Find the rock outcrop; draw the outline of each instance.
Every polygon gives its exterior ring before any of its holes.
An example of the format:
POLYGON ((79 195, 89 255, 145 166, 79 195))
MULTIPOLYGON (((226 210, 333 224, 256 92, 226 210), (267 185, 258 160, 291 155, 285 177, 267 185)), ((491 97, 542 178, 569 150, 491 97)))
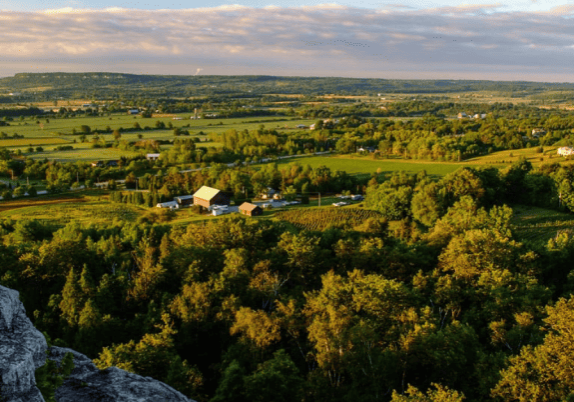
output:
MULTIPOLYGON (((19 300, 17 291, 0 286, 0 402, 45 402, 36 385, 34 373, 37 368, 45 364, 47 345, 45 338, 33 325, 26 315, 24 307, 19 300)), ((75 367, 71 374, 56 391, 55 398, 57 402, 96 402, 194 402, 170 386, 149 377, 144 377, 113 367, 100 371, 88 357, 71 349, 51 346, 48 357, 59 365, 67 352, 73 353, 75 367)))
POLYGON ((35 369, 45 364, 47 344, 44 337, 32 324, 25 312, 24 305, 19 301, 19 292, 0 286, 0 395, 8 402, 45 402, 35 383, 35 369))
POLYGON ((55 397, 58 402, 96 401, 101 402, 153 402, 157 401, 174 402, 194 402, 168 385, 149 377, 144 377, 113 367, 103 370, 99 370, 88 357, 70 349, 58 347, 51 347, 48 358, 60 364, 66 353, 71 352, 74 356, 74 363, 75 367, 71 374, 56 391, 55 397))

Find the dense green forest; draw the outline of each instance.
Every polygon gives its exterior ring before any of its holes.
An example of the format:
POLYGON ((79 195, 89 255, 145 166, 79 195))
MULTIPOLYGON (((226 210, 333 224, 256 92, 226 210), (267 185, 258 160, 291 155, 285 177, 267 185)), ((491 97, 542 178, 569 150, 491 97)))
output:
POLYGON ((574 288, 571 265, 574 249, 571 231, 566 231, 547 242, 520 241, 513 233, 511 203, 547 205, 544 187, 556 195, 555 183, 567 183, 573 169, 556 165, 534 170, 527 161, 520 161, 505 170, 465 168, 437 180, 424 175, 373 176, 367 187, 364 207, 326 216, 321 208, 299 219, 294 212, 272 220, 256 220, 235 216, 197 225, 177 225, 116 222, 110 225, 81 225, 74 222, 60 228, 36 221, 1 221, 0 280, 4 286, 17 289, 35 325, 59 345, 67 345, 91 357, 101 369, 112 365, 164 381, 199 401, 295 400, 306 401, 354 401, 487 400, 565 400, 571 393, 569 354, 573 324, 571 292, 574 288), (313 229, 295 222, 324 222, 313 229))

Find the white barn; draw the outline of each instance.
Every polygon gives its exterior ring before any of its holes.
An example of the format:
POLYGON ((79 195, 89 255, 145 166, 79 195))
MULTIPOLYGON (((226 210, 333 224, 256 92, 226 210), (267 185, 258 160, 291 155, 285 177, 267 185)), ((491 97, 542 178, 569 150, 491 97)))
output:
POLYGON ((565 156, 573 155, 574 153, 574 149, 571 147, 559 147, 557 151, 558 155, 565 156))

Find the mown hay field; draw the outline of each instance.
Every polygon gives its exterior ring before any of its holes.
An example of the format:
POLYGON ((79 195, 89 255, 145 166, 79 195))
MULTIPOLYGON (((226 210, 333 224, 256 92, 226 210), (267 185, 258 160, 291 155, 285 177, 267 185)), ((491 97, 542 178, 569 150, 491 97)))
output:
POLYGON ((60 199, 40 200, 28 199, 29 202, 26 206, 22 201, 18 206, 0 202, 0 218, 10 218, 16 220, 24 219, 29 220, 38 220, 42 222, 49 223, 62 226, 71 222, 78 222, 86 224, 91 223, 111 223, 115 220, 134 221, 146 210, 133 205, 121 204, 111 204, 105 200, 101 200, 85 198, 68 198, 63 195, 60 199))
POLYGON ((70 144, 75 148, 71 150, 61 151, 53 149, 54 150, 46 150, 42 152, 29 153, 27 156, 33 159, 46 159, 62 162, 72 162, 81 161, 86 162, 102 160, 119 160, 122 156, 127 157, 134 157, 140 154, 137 152, 120 150, 115 148, 90 148, 90 144, 86 143, 82 144, 70 144))
POLYGON ((63 138, 43 137, 45 138, 40 137, 38 138, 30 138, 8 139, 0 139, 0 147, 23 147, 45 145, 51 145, 66 144, 71 142, 63 138))
POLYGON ((535 207, 518 205, 513 207, 514 215, 512 219, 513 233, 518 240, 524 241, 547 242, 561 233, 566 232, 573 236, 574 232, 574 215, 554 210, 535 207))
POLYGON ((279 161, 278 164, 288 164, 294 162, 304 165, 309 165, 314 168, 324 165, 333 170, 338 170, 345 171, 350 174, 359 175, 369 175, 373 173, 388 174, 397 171, 404 171, 411 174, 420 172, 425 170, 428 175, 440 177, 455 171, 465 165, 462 163, 454 163, 421 161, 405 160, 401 159, 385 160, 375 160, 363 158, 357 158, 342 156, 312 156, 310 157, 293 158, 279 161))

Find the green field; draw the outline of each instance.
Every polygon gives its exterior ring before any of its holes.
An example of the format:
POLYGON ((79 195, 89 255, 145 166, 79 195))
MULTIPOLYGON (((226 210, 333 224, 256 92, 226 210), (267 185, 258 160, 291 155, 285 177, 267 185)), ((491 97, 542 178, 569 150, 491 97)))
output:
MULTIPOLYGON (((94 156, 94 152, 90 152, 89 142, 81 143, 80 127, 84 125, 89 126, 92 131, 96 130, 117 129, 121 127, 126 130, 132 130, 137 122, 143 130, 122 132, 120 139, 130 141, 138 141, 141 134, 142 139, 165 140, 174 140, 173 129, 168 128, 159 130, 155 129, 155 121, 161 121, 167 126, 171 123, 174 127, 189 131, 192 137, 198 137, 201 142, 207 141, 204 146, 221 146, 221 144, 209 141, 208 136, 198 134, 221 133, 234 128, 238 131, 258 129, 262 124, 267 128, 291 130, 298 124, 310 124, 312 120, 291 120, 287 117, 277 116, 232 118, 228 119, 207 119, 189 120, 189 113, 177 115, 184 120, 173 120, 173 117, 155 117, 146 119, 139 116, 132 116, 124 114, 117 114, 107 117, 42 118, 38 119, 30 118, 10 122, 10 126, 0 127, 0 132, 4 133, 9 136, 16 134, 25 136, 24 138, 0 140, 0 145, 14 150, 19 149, 32 158, 45 158, 62 161, 105 159, 116 159, 122 156, 134 156, 130 152, 103 150, 100 156, 94 156), (83 151, 54 151, 50 147, 46 148, 48 144, 68 144, 83 151), (25 153, 29 146, 43 146, 47 152, 39 153, 25 153), (73 129, 78 133, 74 136, 73 129)), ((109 144, 115 140, 110 133, 98 135, 109 144)), ((86 141, 90 141, 94 134, 86 134, 86 141)))
POLYGON ((146 209, 132 205, 122 204, 111 204, 101 196, 89 196, 85 194, 64 194, 57 196, 44 196, 11 201, 2 204, 0 211, 0 218, 10 218, 15 220, 24 219, 31 220, 33 219, 58 225, 64 225, 73 221, 87 224, 92 223, 111 223, 115 220, 128 221, 135 221, 146 209))
POLYGON ((574 215, 553 210, 527 206, 513 206, 514 214, 512 220, 513 228, 513 232, 517 238, 522 241, 540 241, 545 243, 552 238, 563 232, 568 232, 571 236, 574 232, 574 215))
POLYGON ((103 160, 116 160, 123 156, 128 157, 138 156, 140 153, 129 151, 125 151, 114 148, 91 148, 89 143, 74 143, 76 144, 69 144, 75 148, 73 150, 59 151, 51 147, 43 147, 45 151, 26 154, 32 159, 43 159, 56 160, 62 162, 70 162, 81 161, 85 162, 103 160))
POLYGON ((296 162, 302 165, 309 165, 314 168, 323 165, 328 167, 332 170, 338 170, 345 171, 350 174, 359 175, 369 175, 372 173, 389 174, 396 171, 405 171, 408 173, 417 173, 425 170, 428 175, 440 177, 455 171, 466 164, 461 163, 453 163, 422 161, 403 160, 399 159, 391 160, 376 160, 338 156, 313 156, 311 157, 306 157, 286 159, 277 162, 280 165, 296 162))

